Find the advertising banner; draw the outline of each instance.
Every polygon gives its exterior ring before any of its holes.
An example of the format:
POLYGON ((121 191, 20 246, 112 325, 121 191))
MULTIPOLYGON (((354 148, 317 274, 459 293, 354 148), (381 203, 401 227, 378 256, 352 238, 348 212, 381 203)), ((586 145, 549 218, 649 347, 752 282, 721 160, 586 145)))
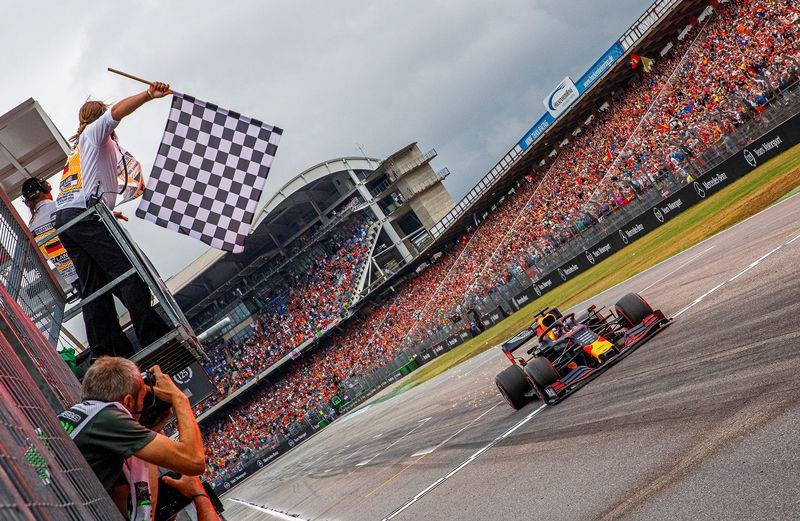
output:
POLYGON ((417 360, 419 365, 422 365, 432 360, 435 356, 432 349, 426 349, 419 353, 417 360))
POLYGON ((570 77, 565 77, 543 101, 544 106, 551 116, 557 118, 578 99, 580 94, 576 86, 570 77))
POLYGON ((501 321, 506 315, 498 306, 484 316, 480 317, 480 321, 484 329, 492 326, 501 321))
POLYGON ((535 125, 522 137, 518 143, 522 150, 526 150, 531 145, 555 122, 555 118, 548 113, 539 119, 535 125))
POLYGON ((620 43, 617 41, 606 51, 576 83, 580 95, 586 92, 600 77, 612 68, 615 63, 623 56, 624 51, 620 43))
POLYGON ((190 399, 190 403, 194 406, 214 392, 215 390, 204 370, 197 361, 181 370, 171 376, 177 387, 190 399))
POLYGON ((605 52, 579 80, 575 83, 568 77, 557 86, 543 102, 547 111, 522 137, 518 142, 519 147, 524 151, 528 148, 556 121, 557 117, 603 76, 625 54, 621 44, 617 41, 605 52))

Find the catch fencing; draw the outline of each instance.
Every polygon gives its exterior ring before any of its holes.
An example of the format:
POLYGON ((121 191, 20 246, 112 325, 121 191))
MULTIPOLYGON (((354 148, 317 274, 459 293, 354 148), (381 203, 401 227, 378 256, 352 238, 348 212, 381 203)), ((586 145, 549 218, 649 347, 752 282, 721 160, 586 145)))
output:
POLYGON ((14 299, 18 302, 26 314, 54 347, 59 337, 66 300, 59 281, 48 266, 32 237, 27 227, 20 219, 7 195, 0 189, 0 286, 14 299))
POLYGON ((75 445, 56 419, 56 414, 80 400, 80 384, 50 343, 27 317, 27 309, 17 303, 7 290, 0 287, 0 404, 0 445, 3 455, 0 459, 0 520, 121 520, 122 516, 75 445))
POLYGON ((736 181, 760 165, 800 142, 800 88, 794 84, 776 95, 764 110, 691 162, 690 178, 684 179, 665 172, 653 179, 652 185, 628 204, 606 214, 601 214, 595 223, 585 228, 574 227, 564 234, 562 243, 539 261, 534 270, 525 271, 521 266, 512 269, 509 283, 499 285, 492 294, 468 298, 467 307, 477 312, 478 331, 472 327, 463 309, 453 311, 462 319, 429 332, 426 341, 411 344, 386 365, 375 369, 366 375, 346 381, 332 403, 321 406, 280 432, 269 446, 245 459, 217 483, 218 494, 227 491, 241 481, 325 426, 338 414, 351 410, 409 372, 458 346, 483 329, 490 327, 515 311, 595 265, 670 220, 683 211, 736 181))

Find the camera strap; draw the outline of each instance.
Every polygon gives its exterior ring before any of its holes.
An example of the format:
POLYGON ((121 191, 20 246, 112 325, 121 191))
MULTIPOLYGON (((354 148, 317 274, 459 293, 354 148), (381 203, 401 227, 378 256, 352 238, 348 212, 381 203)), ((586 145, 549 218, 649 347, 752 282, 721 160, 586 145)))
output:
POLYGON ((123 405, 117 402, 106 402, 95 400, 85 400, 62 412, 58 416, 61 425, 67 432, 71 439, 74 439, 93 418, 101 411, 110 406, 114 406, 129 415, 131 414, 123 405))

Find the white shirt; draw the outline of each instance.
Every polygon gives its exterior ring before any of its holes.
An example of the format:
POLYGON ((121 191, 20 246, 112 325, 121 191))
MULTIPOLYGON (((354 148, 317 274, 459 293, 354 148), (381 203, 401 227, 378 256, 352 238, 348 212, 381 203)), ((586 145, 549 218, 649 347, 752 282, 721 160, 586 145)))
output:
POLYGON ((104 203, 110 211, 114 208, 118 191, 117 166, 119 159, 118 147, 115 142, 111 139, 111 135, 119 122, 114 120, 109 108, 97 120, 86 126, 79 138, 78 145, 80 156, 80 173, 77 179, 70 179, 68 183, 63 178, 59 188, 60 190, 57 200, 58 209, 71 208, 87 208, 91 195, 101 196, 104 203))

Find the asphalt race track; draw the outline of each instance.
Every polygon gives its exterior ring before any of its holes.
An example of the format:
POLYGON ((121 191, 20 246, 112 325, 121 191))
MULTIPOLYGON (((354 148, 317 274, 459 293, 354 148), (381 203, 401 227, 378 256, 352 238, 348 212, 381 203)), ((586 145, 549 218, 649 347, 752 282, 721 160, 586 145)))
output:
POLYGON ((514 413, 494 388, 493 376, 509 363, 495 348, 418 387, 344 417, 223 496, 228 521, 275 519, 356 521, 375 520, 506 520, 799 519, 800 511, 800 303, 800 197, 793 197, 592 299, 599 304, 612 305, 624 292, 641 292, 652 305, 677 318, 670 327, 562 403, 550 408, 535 402, 514 413))

